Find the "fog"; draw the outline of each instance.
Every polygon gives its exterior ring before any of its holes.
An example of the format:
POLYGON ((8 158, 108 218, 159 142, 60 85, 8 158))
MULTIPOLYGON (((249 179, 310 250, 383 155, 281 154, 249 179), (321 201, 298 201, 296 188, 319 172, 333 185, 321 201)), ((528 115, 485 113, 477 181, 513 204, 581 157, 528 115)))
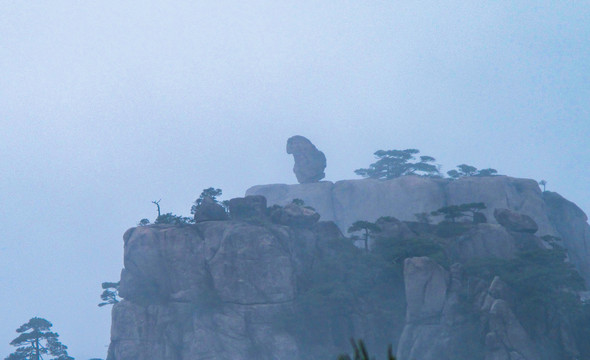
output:
POLYGON ((185 215, 204 187, 223 188, 223 199, 240 196, 253 184, 295 183, 292 157, 285 152, 286 138, 298 134, 308 137, 327 157, 326 181, 357 178, 353 171, 374 162, 374 150, 417 148, 435 158, 445 172, 463 163, 513 176, 548 181, 548 187, 589 211, 590 155, 587 138, 590 133, 590 4, 582 2, 527 1, 465 2, 323 1, 120 2, 3 2, 0 16, 0 211, 4 231, 0 239, 0 287, 4 290, 1 302, 0 356, 6 356, 15 349, 7 344, 16 336, 15 329, 35 315, 49 319, 74 358, 105 357, 109 339, 110 307, 97 308, 102 281, 118 281, 122 266, 123 232, 143 218, 155 219, 153 200, 161 199, 162 211, 185 215))

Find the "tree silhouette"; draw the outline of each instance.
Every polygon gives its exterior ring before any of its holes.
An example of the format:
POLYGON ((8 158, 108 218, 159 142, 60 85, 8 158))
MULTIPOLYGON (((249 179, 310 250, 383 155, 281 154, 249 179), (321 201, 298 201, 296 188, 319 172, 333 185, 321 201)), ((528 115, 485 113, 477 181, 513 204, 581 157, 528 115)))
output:
POLYGON ((355 174, 365 177, 377 179, 391 179, 406 175, 422 175, 429 176, 438 175, 439 171, 436 165, 432 164, 435 160, 432 156, 420 156, 420 161, 416 162, 411 162, 420 151, 416 149, 407 149, 405 150, 377 150, 374 154, 378 160, 365 169, 359 169, 355 170, 355 174))
POLYGON ((380 227, 374 223, 366 221, 356 221, 349 227, 348 232, 349 233, 364 231, 363 237, 365 250, 368 251, 368 240, 370 235, 381 231, 380 227))
POLYGON ((191 207, 191 214, 195 214, 197 210, 197 207, 201 205, 202 201, 207 197, 211 198, 213 201, 218 202, 217 197, 222 195, 222 190, 218 188, 208 187, 210 188, 203 189, 199 197, 194 203, 191 207))
MULTIPOLYGON (((369 356, 368 351, 363 341, 364 340, 358 340, 358 344, 351 338, 351 342, 354 352, 354 357, 352 358, 348 355, 340 355, 337 360, 374 360, 375 358, 369 356)), ((387 357, 388 360, 397 360, 393 354, 392 346, 390 345, 388 346, 387 357)))
POLYGON ((546 186, 547 182, 546 180, 542 180, 538 182, 539 184, 539 185, 543 186, 543 192, 547 191, 546 190, 546 186))
POLYGON ((102 302, 97 305, 100 307, 107 305, 113 305, 119 302, 119 297, 118 293, 119 287, 120 282, 103 282, 101 285, 104 292, 100 295, 102 302))
POLYGON ((161 215, 161 209, 159 204, 161 201, 161 199, 157 201, 153 201, 151 202, 157 206, 158 219, 161 215))
POLYGON ((463 177, 480 176, 478 177, 487 176, 492 176, 497 175, 497 170, 490 168, 478 170, 476 167, 469 165, 465 164, 457 165, 457 170, 451 170, 446 173, 452 178, 457 179, 463 177))
POLYGON ((35 317, 30 319, 27 323, 20 326, 16 331, 21 335, 11 341, 10 345, 17 347, 16 351, 8 356, 5 360, 42 360, 44 355, 48 354, 53 357, 47 360, 74 360, 74 358, 69 356, 67 352, 67 347, 59 342, 57 333, 50 331, 52 324, 44 318, 35 317))
POLYGON ((474 220, 477 212, 478 214, 480 210, 486 209, 485 203, 480 202, 478 203, 467 203, 458 205, 454 205, 443 207, 430 213, 434 216, 444 216, 445 220, 450 220, 454 223, 458 219, 465 217, 470 217, 474 220))

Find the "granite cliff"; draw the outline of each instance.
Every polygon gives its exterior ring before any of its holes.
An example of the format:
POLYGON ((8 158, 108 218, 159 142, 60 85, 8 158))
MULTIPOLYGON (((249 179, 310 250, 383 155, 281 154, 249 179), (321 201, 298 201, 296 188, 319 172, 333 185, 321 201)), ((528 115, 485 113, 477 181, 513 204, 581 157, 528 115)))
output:
POLYGON ((493 215, 495 209, 506 208, 529 216, 538 224, 538 236, 549 235, 561 238, 569 251, 572 261, 590 284, 590 227, 587 222, 588 218, 581 209, 555 192, 542 192, 536 181, 505 176, 467 177, 456 180, 414 176, 404 176, 399 178, 385 181, 372 179, 350 180, 338 181, 334 183, 326 181, 316 183, 291 185, 279 184, 255 186, 247 190, 246 195, 263 195, 270 204, 284 205, 296 198, 302 199, 305 203, 315 208, 322 216, 322 220, 334 221, 344 231, 356 220, 374 221, 383 216, 392 216, 401 220, 412 221, 417 213, 428 212, 450 205, 475 202, 483 202, 488 208, 482 211, 490 223, 497 223, 493 215))
POLYGON ((590 277, 588 247, 590 233, 585 214, 578 207, 555 193, 541 192, 535 181, 501 176, 449 180, 409 176, 387 181, 357 180, 289 185, 265 185, 249 189, 245 198, 230 200, 230 219, 219 217, 189 225, 151 225, 129 229, 124 236, 124 264, 119 291, 124 300, 114 305, 108 360, 291 359, 330 359, 349 349, 348 338, 363 338, 374 352, 382 351, 392 342, 400 360, 473 360, 546 360, 587 359, 590 353, 584 341, 586 327, 578 323, 587 319, 577 311, 583 308, 577 292, 590 277), (415 213, 428 212, 447 205, 484 201, 487 223, 428 224, 412 221, 415 213), (361 219, 373 221, 377 220, 382 232, 375 236, 370 253, 355 247, 341 234, 353 221, 361 219), (500 209, 523 224, 512 225, 493 211, 500 209), (300 198, 314 210, 290 202, 300 198), (531 233, 531 220, 539 231, 531 233))

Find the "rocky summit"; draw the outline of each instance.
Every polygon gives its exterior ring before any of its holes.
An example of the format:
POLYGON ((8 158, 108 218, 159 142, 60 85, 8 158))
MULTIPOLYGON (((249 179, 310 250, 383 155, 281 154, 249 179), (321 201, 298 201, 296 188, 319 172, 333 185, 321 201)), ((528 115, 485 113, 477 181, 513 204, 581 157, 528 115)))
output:
POLYGON ((465 178, 454 180, 407 176, 391 180, 357 180, 290 185, 264 185, 249 189, 246 197, 229 201, 229 216, 218 215, 211 203, 206 206, 195 224, 167 225, 158 224, 131 228, 124 235, 124 262, 118 294, 124 299, 113 306, 111 337, 108 360, 166 360, 335 359, 338 354, 350 352, 350 338, 362 338, 378 359, 391 343, 398 360, 554 360, 587 359, 590 355, 587 307, 577 295, 586 289, 585 279, 590 279, 588 245, 590 232, 585 214, 576 206, 556 193, 540 191, 535 181, 502 176, 465 178), (445 206, 484 202, 483 216, 445 222, 426 215, 445 206), (355 246, 344 234, 355 220, 373 221, 379 230, 371 233, 369 251, 355 246))

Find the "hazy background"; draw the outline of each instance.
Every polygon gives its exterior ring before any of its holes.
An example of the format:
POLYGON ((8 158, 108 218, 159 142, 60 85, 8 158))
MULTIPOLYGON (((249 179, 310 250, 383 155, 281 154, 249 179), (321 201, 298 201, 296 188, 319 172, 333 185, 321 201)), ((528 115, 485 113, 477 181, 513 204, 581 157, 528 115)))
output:
POLYGON ((122 233, 143 217, 155 218, 155 208, 150 202, 161 198, 162 211, 185 215, 204 187, 222 187, 225 199, 243 195, 248 187, 259 184, 297 182, 292 172, 293 159, 285 153, 286 138, 296 134, 307 136, 328 156, 327 180, 358 178, 352 171, 372 163, 374 150, 416 148, 436 158, 445 172, 462 163, 497 169, 502 174, 548 181, 548 189, 559 192, 588 211, 590 108, 590 2, 515 1, 414 1, 188 1, 184 2, 106 1, 0 1, 0 290, 0 358, 15 350, 7 344, 16 336, 15 329, 34 315, 48 318, 75 358, 105 357, 109 340, 110 308, 98 308, 101 281, 117 281, 122 265, 122 233))

